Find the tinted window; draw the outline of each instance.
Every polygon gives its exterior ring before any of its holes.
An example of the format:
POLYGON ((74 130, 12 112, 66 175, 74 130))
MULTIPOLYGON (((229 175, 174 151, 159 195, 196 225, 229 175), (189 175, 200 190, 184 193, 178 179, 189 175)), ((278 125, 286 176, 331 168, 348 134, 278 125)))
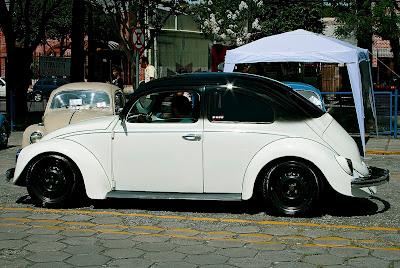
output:
POLYGON ((230 90, 216 90, 211 93, 209 120, 214 122, 219 121, 249 122, 262 123, 274 122, 274 113, 269 100, 262 96, 254 93, 230 90))
POLYGON ((199 116, 199 105, 200 97, 196 92, 183 90, 181 91, 174 91, 155 93, 150 94, 140 97, 133 105, 127 117, 127 122, 136 123, 192 123, 197 121, 199 116))

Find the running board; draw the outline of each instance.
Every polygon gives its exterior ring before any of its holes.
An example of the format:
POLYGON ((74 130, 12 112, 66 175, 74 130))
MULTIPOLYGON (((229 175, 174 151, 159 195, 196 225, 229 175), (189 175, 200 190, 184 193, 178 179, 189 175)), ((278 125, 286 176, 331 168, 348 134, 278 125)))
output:
POLYGON ((147 192, 125 191, 110 191, 106 196, 106 198, 125 198, 148 199, 168 199, 175 200, 173 199, 188 200, 205 200, 226 201, 238 201, 242 200, 242 195, 235 193, 181 193, 159 192, 147 192))

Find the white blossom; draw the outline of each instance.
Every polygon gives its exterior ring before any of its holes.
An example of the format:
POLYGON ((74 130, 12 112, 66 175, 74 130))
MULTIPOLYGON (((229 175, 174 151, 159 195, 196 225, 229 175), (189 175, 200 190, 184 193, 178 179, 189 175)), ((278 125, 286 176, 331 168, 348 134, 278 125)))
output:
POLYGON ((261 27, 259 23, 259 19, 257 18, 253 21, 252 26, 252 28, 257 30, 261 30, 261 27))
POLYGON ((239 10, 242 11, 243 9, 247 9, 248 7, 248 6, 244 1, 240 1, 242 2, 239 4, 239 10))

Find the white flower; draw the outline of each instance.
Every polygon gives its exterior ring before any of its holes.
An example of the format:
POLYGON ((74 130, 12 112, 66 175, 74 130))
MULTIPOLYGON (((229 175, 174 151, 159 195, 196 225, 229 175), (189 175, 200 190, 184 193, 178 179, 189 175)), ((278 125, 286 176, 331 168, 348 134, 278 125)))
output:
POLYGON ((252 28, 257 30, 261 30, 261 27, 259 23, 259 19, 257 17, 252 24, 252 28))
POLYGON ((248 7, 248 6, 244 1, 240 1, 242 2, 239 4, 239 10, 242 11, 243 9, 247 9, 248 7))
POLYGON ((221 40, 222 39, 226 39, 227 37, 225 33, 224 33, 220 35, 221 40))
POLYGON ((242 45, 244 43, 242 39, 243 38, 238 37, 236 40, 237 45, 242 45))

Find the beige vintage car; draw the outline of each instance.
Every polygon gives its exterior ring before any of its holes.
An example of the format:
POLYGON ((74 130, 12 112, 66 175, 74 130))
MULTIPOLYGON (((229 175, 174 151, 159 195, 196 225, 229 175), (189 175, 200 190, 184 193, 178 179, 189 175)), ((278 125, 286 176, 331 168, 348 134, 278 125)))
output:
POLYGON ((92 82, 79 82, 66 84, 53 91, 50 96, 44 114, 42 123, 31 125, 23 132, 22 148, 38 141, 45 135, 53 131, 66 126, 70 124, 97 117, 118 114, 125 104, 125 98, 123 92, 117 87, 111 84, 92 82))

